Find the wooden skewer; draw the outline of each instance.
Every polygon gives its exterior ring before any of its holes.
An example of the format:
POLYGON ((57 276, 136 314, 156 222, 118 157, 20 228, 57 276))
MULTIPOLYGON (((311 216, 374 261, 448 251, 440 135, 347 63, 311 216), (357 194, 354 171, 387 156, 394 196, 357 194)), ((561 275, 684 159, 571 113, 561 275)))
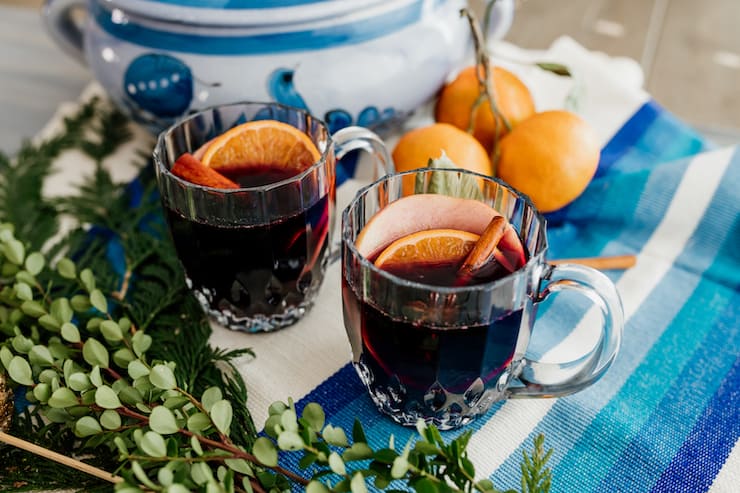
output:
POLYGON ((115 484, 123 481, 123 478, 114 475, 101 469, 42 447, 0 431, 0 441, 56 462, 115 484))
POLYGON ((600 270, 625 270, 631 268, 636 264, 637 258, 635 255, 619 255, 615 256, 591 257, 564 259, 550 260, 549 263, 554 265, 570 263, 588 266, 600 270))

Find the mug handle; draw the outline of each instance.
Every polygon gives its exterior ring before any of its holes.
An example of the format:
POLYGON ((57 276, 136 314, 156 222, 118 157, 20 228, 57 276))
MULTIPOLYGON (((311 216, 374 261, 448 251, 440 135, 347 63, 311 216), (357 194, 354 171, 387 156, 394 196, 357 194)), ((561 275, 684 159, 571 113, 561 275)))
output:
POLYGON ((391 174, 395 172, 393 161, 382 139, 372 131, 366 128, 357 126, 350 126, 339 130, 332 135, 335 146, 336 161, 338 161, 351 151, 360 149, 369 153, 373 159, 375 166, 374 180, 375 180, 387 174, 391 174))
POLYGON ((604 274, 593 268, 574 264, 561 264, 556 266, 548 265, 540 284, 540 291, 534 303, 541 302, 553 293, 564 290, 572 290, 586 296, 602 311, 603 319, 600 342, 587 353, 575 360, 563 363, 549 363, 523 358, 520 368, 521 372, 508 388, 509 398, 555 397, 564 396, 580 391, 597 381, 606 371, 613 362, 620 347, 624 321, 624 316, 621 300, 614 284, 604 274))
POLYGON ((42 11, 42 15, 46 28, 52 37, 62 49, 76 59, 82 64, 86 64, 84 56, 83 39, 83 27, 73 18, 73 11, 77 9, 81 10, 85 10, 86 4, 85 0, 45 0, 42 11))
MULTIPOLYGON (((335 147, 335 156, 337 162, 352 150, 363 150, 369 153, 373 159, 374 166, 374 174, 373 181, 385 175, 395 173, 395 168, 392 158, 383 140, 376 134, 367 128, 356 126, 349 126, 339 130, 332 135, 335 147)), ((330 240, 330 250, 328 256, 328 264, 335 263, 341 256, 341 240, 330 240)), ((335 234, 333 226, 329 230, 329 237, 333 238, 335 234)), ((342 210, 338 205, 336 210, 342 210)))

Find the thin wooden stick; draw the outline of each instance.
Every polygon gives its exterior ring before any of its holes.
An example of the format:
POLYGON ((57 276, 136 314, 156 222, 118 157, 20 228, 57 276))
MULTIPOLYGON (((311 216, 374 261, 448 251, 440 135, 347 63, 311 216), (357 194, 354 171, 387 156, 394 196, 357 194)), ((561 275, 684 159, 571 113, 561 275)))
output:
POLYGON ((636 264, 637 258, 635 255, 619 255, 615 256, 591 257, 564 259, 550 260, 549 263, 554 265, 570 263, 588 266, 600 270, 625 270, 631 268, 636 264))
POLYGON ((112 483, 119 483, 123 481, 123 478, 114 475, 108 472, 80 461, 55 452, 0 431, 0 441, 64 465, 112 483))

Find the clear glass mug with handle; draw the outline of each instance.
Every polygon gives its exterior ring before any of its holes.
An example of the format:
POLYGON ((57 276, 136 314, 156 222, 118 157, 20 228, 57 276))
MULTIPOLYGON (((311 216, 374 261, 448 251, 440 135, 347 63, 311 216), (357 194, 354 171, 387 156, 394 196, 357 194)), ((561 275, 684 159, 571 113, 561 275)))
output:
POLYGON ((324 122, 305 111, 271 102, 245 102, 219 106, 197 112, 182 120, 160 134, 153 155, 156 176, 167 223, 189 286, 208 314, 219 323, 231 329, 253 332, 270 331, 293 324, 310 309, 323 280, 325 269, 333 254, 331 236, 335 219, 336 162, 353 149, 363 149, 372 154, 376 177, 393 171, 392 161, 381 139, 370 130, 350 126, 332 135, 324 122), (304 132, 320 152, 320 159, 305 169, 291 176, 277 174, 274 181, 232 190, 219 189, 192 183, 173 174, 170 169, 183 153, 193 154, 212 139, 237 125, 254 120, 274 120, 288 124, 304 132))
POLYGON ((360 191, 342 215, 342 293, 345 325, 352 350, 354 366, 378 409, 403 425, 413 425, 420 419, 444 429, 455 428, 486 412, 494 402, 502 399, 563 396, 593 385, 608 369, 618 352, 624 323, 621 301, 614 284, 601 271, 578 265, 550 265, 546 260, 547 244, 545 220, 528 198, 498 180, 465 171, 424 169, 381 178, 360 191), (508 243, 524 249, 517 269, 476 284, 428 284, 418 278, 420 265, 414 267, 414 280, 375 265, 384 246, 414 230, 437 228, 464 229, 479 236, 496 213, 503 215, 514 229, 508 243), (598 344, 573 361, 558 363, 539 362, 527 355, 538 305, 553 293, 567 289, 587 297, 603 315, 603 323, 589 328, 599 333, 598 344), (461 182, 478 189, 475 200, 431 193, 440 183, 461 182), (413 180, 417 186, 416 195, 404 197, 403 180, 413 180))

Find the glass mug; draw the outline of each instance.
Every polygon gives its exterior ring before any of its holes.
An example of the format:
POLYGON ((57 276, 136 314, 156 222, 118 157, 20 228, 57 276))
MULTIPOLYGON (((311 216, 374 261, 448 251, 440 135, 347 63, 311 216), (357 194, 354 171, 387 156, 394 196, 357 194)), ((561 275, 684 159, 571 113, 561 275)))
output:
POLYGON ((545 220, 528 198, 496 179, 461 170, 435 170, 424 169, 384 177, 359 191, 342 215, 342 292, 345 326, 352 350, 354 366, 376 406, 399 424, 414 425, 420 418, 443 429, 455 428, 486 412, 495 401, 512 398, 564 396, 588 387, 605 373, 618 352, 624 323, 621 301, 615 286, 605 275, 591 268, 578 265, 549 265, 546 259, 547 245, 545 220), (481 201, 491 206, 507 218, 528 253, 525 266, 494 281, 456 287, 443 287, 409 281, 377 267, 359 252, 355 242, 360 232, 375 214, 403 196, 403 180, 415 180, 425 194, 431 183, 460 178, 464 174, 476 178, 482 193, 481 201), (603 325, 591 328, 600 332, 599 343, 584 355, 568 363, 548 363, 531 359, 526 355, 536 316, 537 305, 551 294, 562 290, 572 290, 589 298, 603 313, 603 325))
POLYGON ((335 168, 337 160, 351 150, 363 149, 373 154, 377 175, 393 171, 392 162, 380 138, 371 131, 356 127, 345 128, 332 135, 324 122, 301 110, 274 103, 245 102, 214 107, 193 114, 160 134, 153 155, 156 176, 166 219, 189 286, 209 316, 228 328, 252 332, 269 331, 292 324, 301 318, 311 306, 323 279, 325 269, 330 259, 330 238, 335 218, 335 168), (170 168, 182 153, 192 153, 213 138, 243 122, 270 119, 290 124, 308 136, 322 155, 318 161, 297 175, 266 184, 230 190, 216 189, 191 183, 172 174, 170 168))

